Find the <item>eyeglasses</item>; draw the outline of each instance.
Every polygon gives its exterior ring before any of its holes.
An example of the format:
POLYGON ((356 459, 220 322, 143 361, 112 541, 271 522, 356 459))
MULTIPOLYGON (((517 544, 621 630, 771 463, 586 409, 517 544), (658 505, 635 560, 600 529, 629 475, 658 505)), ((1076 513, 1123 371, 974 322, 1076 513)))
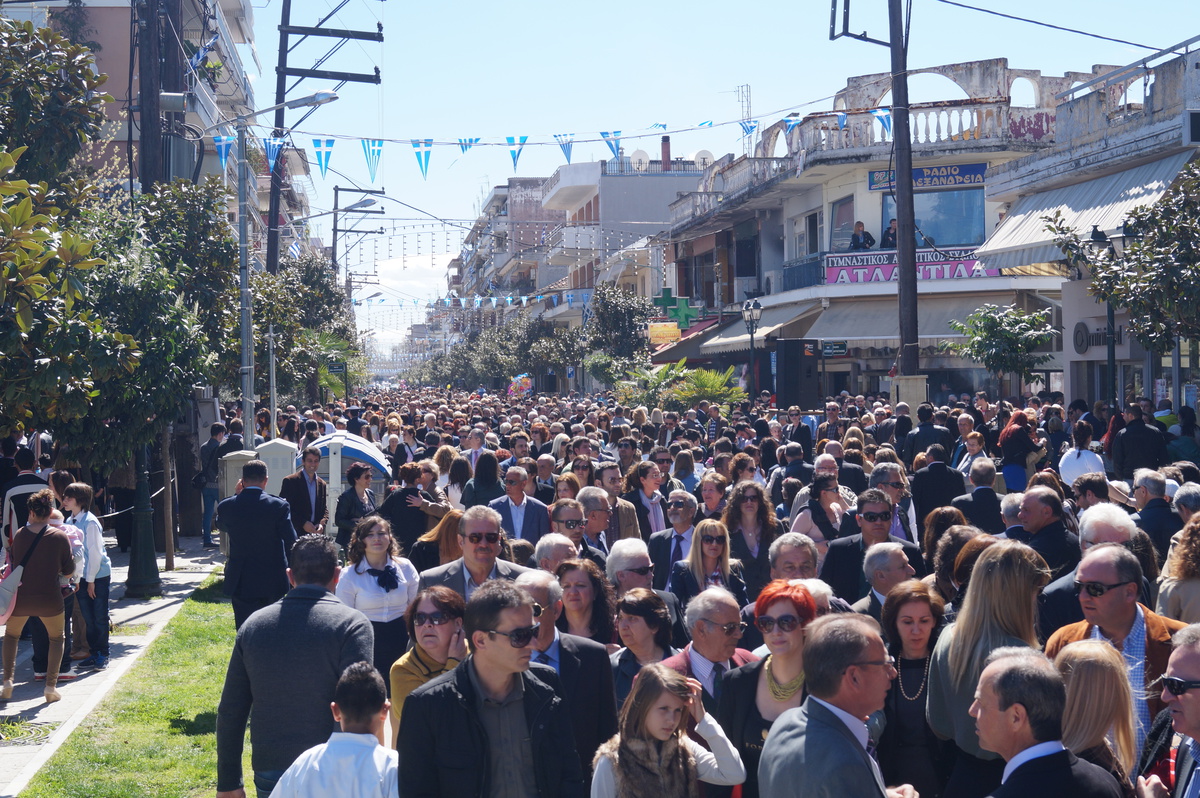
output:
POLYGON ((669 458, 659 458, 654 461, 656 465, 664 465, 669 466, 673 464, 673 460, 669 458))
POLYGON ((800 623, 799 618, 790 614, 777 617, 767 616, 762 616, 756 619, 755 624, 760 631, 768 634, 772 632, 777 624, 780 630, 785 633, 792 632, 800 623))
POLYGON ((1127 584, 1131 584, 1131 581, 1124 581, 1109 585, 1097 582, 1084 582, 1074 581, 1074 590, 1077 597, 1085 590, 1092 597, 1102 597, 1109 591, 1127 584))
POLYGON ((761 496, 757 494, 743 494, 743 501, 750 501, 757 502, 761 500, 761 496))
POLYGON ((559 523, 563 525, 568 529, 575 529, 584 524, 584 521, 580 519, 555 519, 555 523, 559 523))
POLYGON ((890 487, 897 490, 903 489, 905 487, 905 483, 900 481, 880 481, 878 485, 890 487))
POLYGON ((720 629, 727 636, 733 636, 742 632, 748 627, 744 622, 733 622, 725 624, 720 624, 707 618, 700 618, 704 622, 720 629))
POLYGON ((495 544, 499 542, 500 538, 500 534, 496 532, 482 533, 477 532, 463 535, 471 544, 476 545, 485 540, 489 544, 495 544))
POLYGON ((531 626, 515 629, 509 632, 503 632, 496 630, 487 630, 488 636, 497 635, 508 637, 511 646, 514 648, 523 648, 529 645, 530 641, 537 635, 540 628, 540 624, 536 623, 531 626))
POLYGON ((1175 677, 1162 676, 1160 679, 1163 686, 1168 692, 1177 697, 1184 695, 1189 690, 1193 688, 1200 687, 1200 681, 1193 681, 1185 680, 1175 677))
POLYGON ((523 484, 525 480, 515 479, 505 479, 505 484, 514 486, 523 484))
POLYGON ((688 506, 687 502, 680 500, 667 502, 667 506, 674 509, 683 508, 688 506))
POLYGON ((726 536, 712 536, 706 535, 701 537, 702 544, 711 545, 715 544, 724 546, 726 540, 726 536))
POLYGON ((865 521, 871 523, 890 521, 892 517, 892 513, 890 510, 876 513, 870 512, 860 513, 860 517, 865 521))
POLYGON ((850 664, 861 667, 864 666, 882 666, 895 669, 896 661, 893 657, 889 656, 882 660, 854 662, 850 664))
POLYGON ((432 613, 417 612, 414 617, 414 627, 418 628, 428 624, 436 626, 444 625, 450 622, 454 619, 451 615, 441 611, 436 611, 432 613))
POLYGON ((643 576, 648 575, 654 571, 654 564, 643 566, 636 568, 632 568, 624 569, 625 571, 643 576))

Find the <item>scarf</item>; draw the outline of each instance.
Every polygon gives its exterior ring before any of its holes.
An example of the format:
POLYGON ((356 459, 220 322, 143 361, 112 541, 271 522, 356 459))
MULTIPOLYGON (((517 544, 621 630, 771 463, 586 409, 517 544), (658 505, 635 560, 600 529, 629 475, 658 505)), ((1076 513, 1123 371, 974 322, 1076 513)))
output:
POLYGON ((699 798, 699 782, 694 757, 683 742, 684 737, 677 735, 662 743, 652 739, 623 740, 619 733, 601 745, 595 756, 594 763, 598 763, 602 757, 608 757, 612 762, 617 795, 623 798, 699 798))
POLYGON ((833 525, 830 521, 826 510, 820 503, 819 498, 810 497, 808 505, 813 523, 814 523, 824 536, 826 541, 831 541, 838 537, 840 533, 833 525))
POLYGON ((398 573, 393 563, 389 563, 382 569, 367 568, 367 573, 376 578, 377 584, 387 592, 397 589, 399 586, 398 573))

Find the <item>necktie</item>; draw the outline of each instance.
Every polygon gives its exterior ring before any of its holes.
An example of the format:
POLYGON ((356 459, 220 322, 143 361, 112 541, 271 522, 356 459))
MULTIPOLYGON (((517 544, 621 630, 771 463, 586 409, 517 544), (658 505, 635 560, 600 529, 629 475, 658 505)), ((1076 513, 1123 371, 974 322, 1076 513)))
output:
POLYGON ((674 546, 672 552, 672 567, 675 562, 681 561, 684 559, 682 551, 682 543, 684 539, 682 534, 677 533, 674 537, 674 546))
POLYGON ((540 664, 547 665, 551 665, 551 661, 549 657, 546 652, 542 651, 536 655, 535 660, 540 664))
POLYGON ((719 702, 722 690, 722 676, 726 669, 724 665, 718 663, 713 665, 713 689, 712 694, 714 698, 719 702))

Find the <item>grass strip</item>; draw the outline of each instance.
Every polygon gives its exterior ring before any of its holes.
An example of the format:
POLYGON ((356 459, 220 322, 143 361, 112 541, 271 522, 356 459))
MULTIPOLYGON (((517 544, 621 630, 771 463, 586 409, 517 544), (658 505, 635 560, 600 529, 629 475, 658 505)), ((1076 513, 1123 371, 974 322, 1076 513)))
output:
MULTIPOLYGON (((235 634, 232 608, 222 591, 222 579, 215 574, 202 583, 132 668, 85 722, 80 725, 21 794, 21 798, 118 798, 211 796, 215 790, 216 756, 215 729, 217 707, 235 634)), ((250 774, 248 743, 245 770, 250 774)))

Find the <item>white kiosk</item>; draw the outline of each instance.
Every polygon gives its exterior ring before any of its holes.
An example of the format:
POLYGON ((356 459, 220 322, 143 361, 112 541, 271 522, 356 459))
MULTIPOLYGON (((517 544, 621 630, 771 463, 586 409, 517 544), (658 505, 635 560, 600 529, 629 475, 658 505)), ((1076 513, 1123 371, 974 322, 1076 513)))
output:
MULTIPOLYGON (((318 474, 327 481, 329 522, 326 533, 331 537, 336 536, 335 516, 337 500, 345 488, 345 472, 351 463, 358 461, 370 465, 373 470, 371 487, 375 494, 377 503, 381 505, 386 496, 386 490, 391 478, 390 463, 377 446, 358 435, 344 431, 336 431, 314 441, 311 445, 321 451, 322 461, 318 474)), ((293 456, 295 467, 299 467, 299 452, 293 456)))

